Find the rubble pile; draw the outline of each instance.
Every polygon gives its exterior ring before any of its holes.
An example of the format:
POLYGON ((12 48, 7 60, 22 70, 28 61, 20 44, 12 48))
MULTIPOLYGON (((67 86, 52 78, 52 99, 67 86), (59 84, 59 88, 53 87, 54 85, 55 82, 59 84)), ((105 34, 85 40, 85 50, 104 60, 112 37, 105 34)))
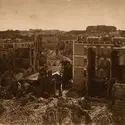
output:
POLYGON ((47 99, 41 98, 34 98, 34 100, 30 100, 27 96, 27 99, 25 100, 29 100, 23 105, 22 104, 23 99, 3 100, 0 101, 2 106, 4 106, 4 110, 0 117, 0 123, 14 125, 102 125, 106 123, 106 125, 113 125, 112 115, 105 105, 98 104, 94 102, 94 104, 84 99, 86 98, 76 98, 78 99, 65 97, 55 98, 51 98, 47 99))
POLYGON ((85 109, 82 109, 80 105, 77 103, 79 102, 70 98, 59 98, 57 101, 56 106, 55 104, 48 107, 47 110, 46 122, 50 122, 51 124, 53 121, 53 124, 57 124, 58 123, 63 125, 64 123, 64 125, 67 124, 71 124, 71 125, 75 124, 79 124, 83 123, 83 122, 87 124, 91 122, 91 119, 88 113, 85 109))
POLYGON ((96 106, 95 104, 92 108, 90 115, 92 119, 93 125, 115 125, 114 118, 113 120, 113 115, 108 109, 105 104, 101 104, 99 103, 98 105, 98 102, 96 106))
POLYGON ((116 83, 113 87, 114 95, 113 94, 114 98, 114 103, 112 108, 114 112, 115 113, 119 115, 122 115, 122 117, 125 113, 125 95, 124 91, 125 89, 125 85, 123 84, 116 83))
POLYGON ((30 125, 32 124, 37 125, 41 124, 43 120, 42 117, 43 112, 44 114, 46 104, 42 103, 41 104, 39 103, 35 103, 29 102, 23 106, 21 105, 22 104, 14 100, 4 100, 2 104, 3 104, 6 110, 5 111, 1 116, 0 119, 0 123, 6 124, 19 125, 30 125))

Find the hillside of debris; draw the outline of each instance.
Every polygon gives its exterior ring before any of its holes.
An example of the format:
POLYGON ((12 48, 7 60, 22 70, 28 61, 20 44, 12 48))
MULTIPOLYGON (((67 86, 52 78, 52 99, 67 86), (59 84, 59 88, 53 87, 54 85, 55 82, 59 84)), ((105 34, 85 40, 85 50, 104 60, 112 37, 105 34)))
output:
POLYGON ((7 125, 55 125, 103 125, 115 125, 113 117, 113 115, 108 109, 104 103, 94 102, 91 101, 82 97, 77 98, 73 98, 65 97, 44 99, 42 98, 37 98, 29 95, 25 98, 8 100, 1 100, 0 103, 0 123, 7 125))

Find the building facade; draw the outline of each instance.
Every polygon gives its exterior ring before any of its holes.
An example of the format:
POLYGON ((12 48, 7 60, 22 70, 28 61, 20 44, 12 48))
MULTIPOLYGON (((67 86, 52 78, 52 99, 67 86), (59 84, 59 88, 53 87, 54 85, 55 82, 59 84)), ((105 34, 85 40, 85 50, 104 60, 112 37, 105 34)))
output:
POLYGON ((101 36, 91 36, 87 37, 80 38, 76 41, 74 42, 73 47, 73 69, 74 87, 77 88, 82 89, 83 87, 87 85, 88 81, 88 65, 89 57, 87 56, 90 56, 88 52, 89 48, 91 48, 94 54, 93 57, 94 57, 94 61, 92 65, 94 65, 94 76, 92 77, 99 79, 103 78, 105 79, 109 79, 111 75, 111 58, 111 54, 113 47, 117 46, 121 46, 125 45, 125 38, 123 37, 119 37, 101 36))

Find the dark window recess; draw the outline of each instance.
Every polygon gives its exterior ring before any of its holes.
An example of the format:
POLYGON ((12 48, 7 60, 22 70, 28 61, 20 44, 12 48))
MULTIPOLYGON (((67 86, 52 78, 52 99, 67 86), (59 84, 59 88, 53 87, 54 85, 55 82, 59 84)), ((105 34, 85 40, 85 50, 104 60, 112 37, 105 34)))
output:
POLYGON ((87 59, 84 59, 84 64, 87 65, 87 59))
POLYGON ((81 76, 84 76, 84 72, 85 71, 81 70, 81 76))
POLYGON ((32 66, 34 63, 34 58, 32 58, 32 66))
POLYGON ((84 71, 84 77, 88 76, 87 75, 87 71, 85 69, 84 71))
POLYGON ((87 48, 85 46, 84 50, 84 54, 87 55, 87 48))
POLYGON ((19 58, 29 58, 30 56, 30 49, 26 48, 20 48, 16 50, 16 57, 19 58))
POLYGON ((4 47, 7 48, 13 48, 13 44, 5 44, 4 47))
POLYGON ((17 68, 21 68, 28 69, 30 65, 30 61, 28 60, 20 59, 16 59, 16 66, 17 68))

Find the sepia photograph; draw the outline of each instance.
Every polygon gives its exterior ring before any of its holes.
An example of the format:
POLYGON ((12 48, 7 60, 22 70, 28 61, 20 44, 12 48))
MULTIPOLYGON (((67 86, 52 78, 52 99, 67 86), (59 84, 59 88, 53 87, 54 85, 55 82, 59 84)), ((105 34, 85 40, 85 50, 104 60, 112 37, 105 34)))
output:
POLYGON ((0 0, 0 125, 125 125, 125 0, 0 0))

